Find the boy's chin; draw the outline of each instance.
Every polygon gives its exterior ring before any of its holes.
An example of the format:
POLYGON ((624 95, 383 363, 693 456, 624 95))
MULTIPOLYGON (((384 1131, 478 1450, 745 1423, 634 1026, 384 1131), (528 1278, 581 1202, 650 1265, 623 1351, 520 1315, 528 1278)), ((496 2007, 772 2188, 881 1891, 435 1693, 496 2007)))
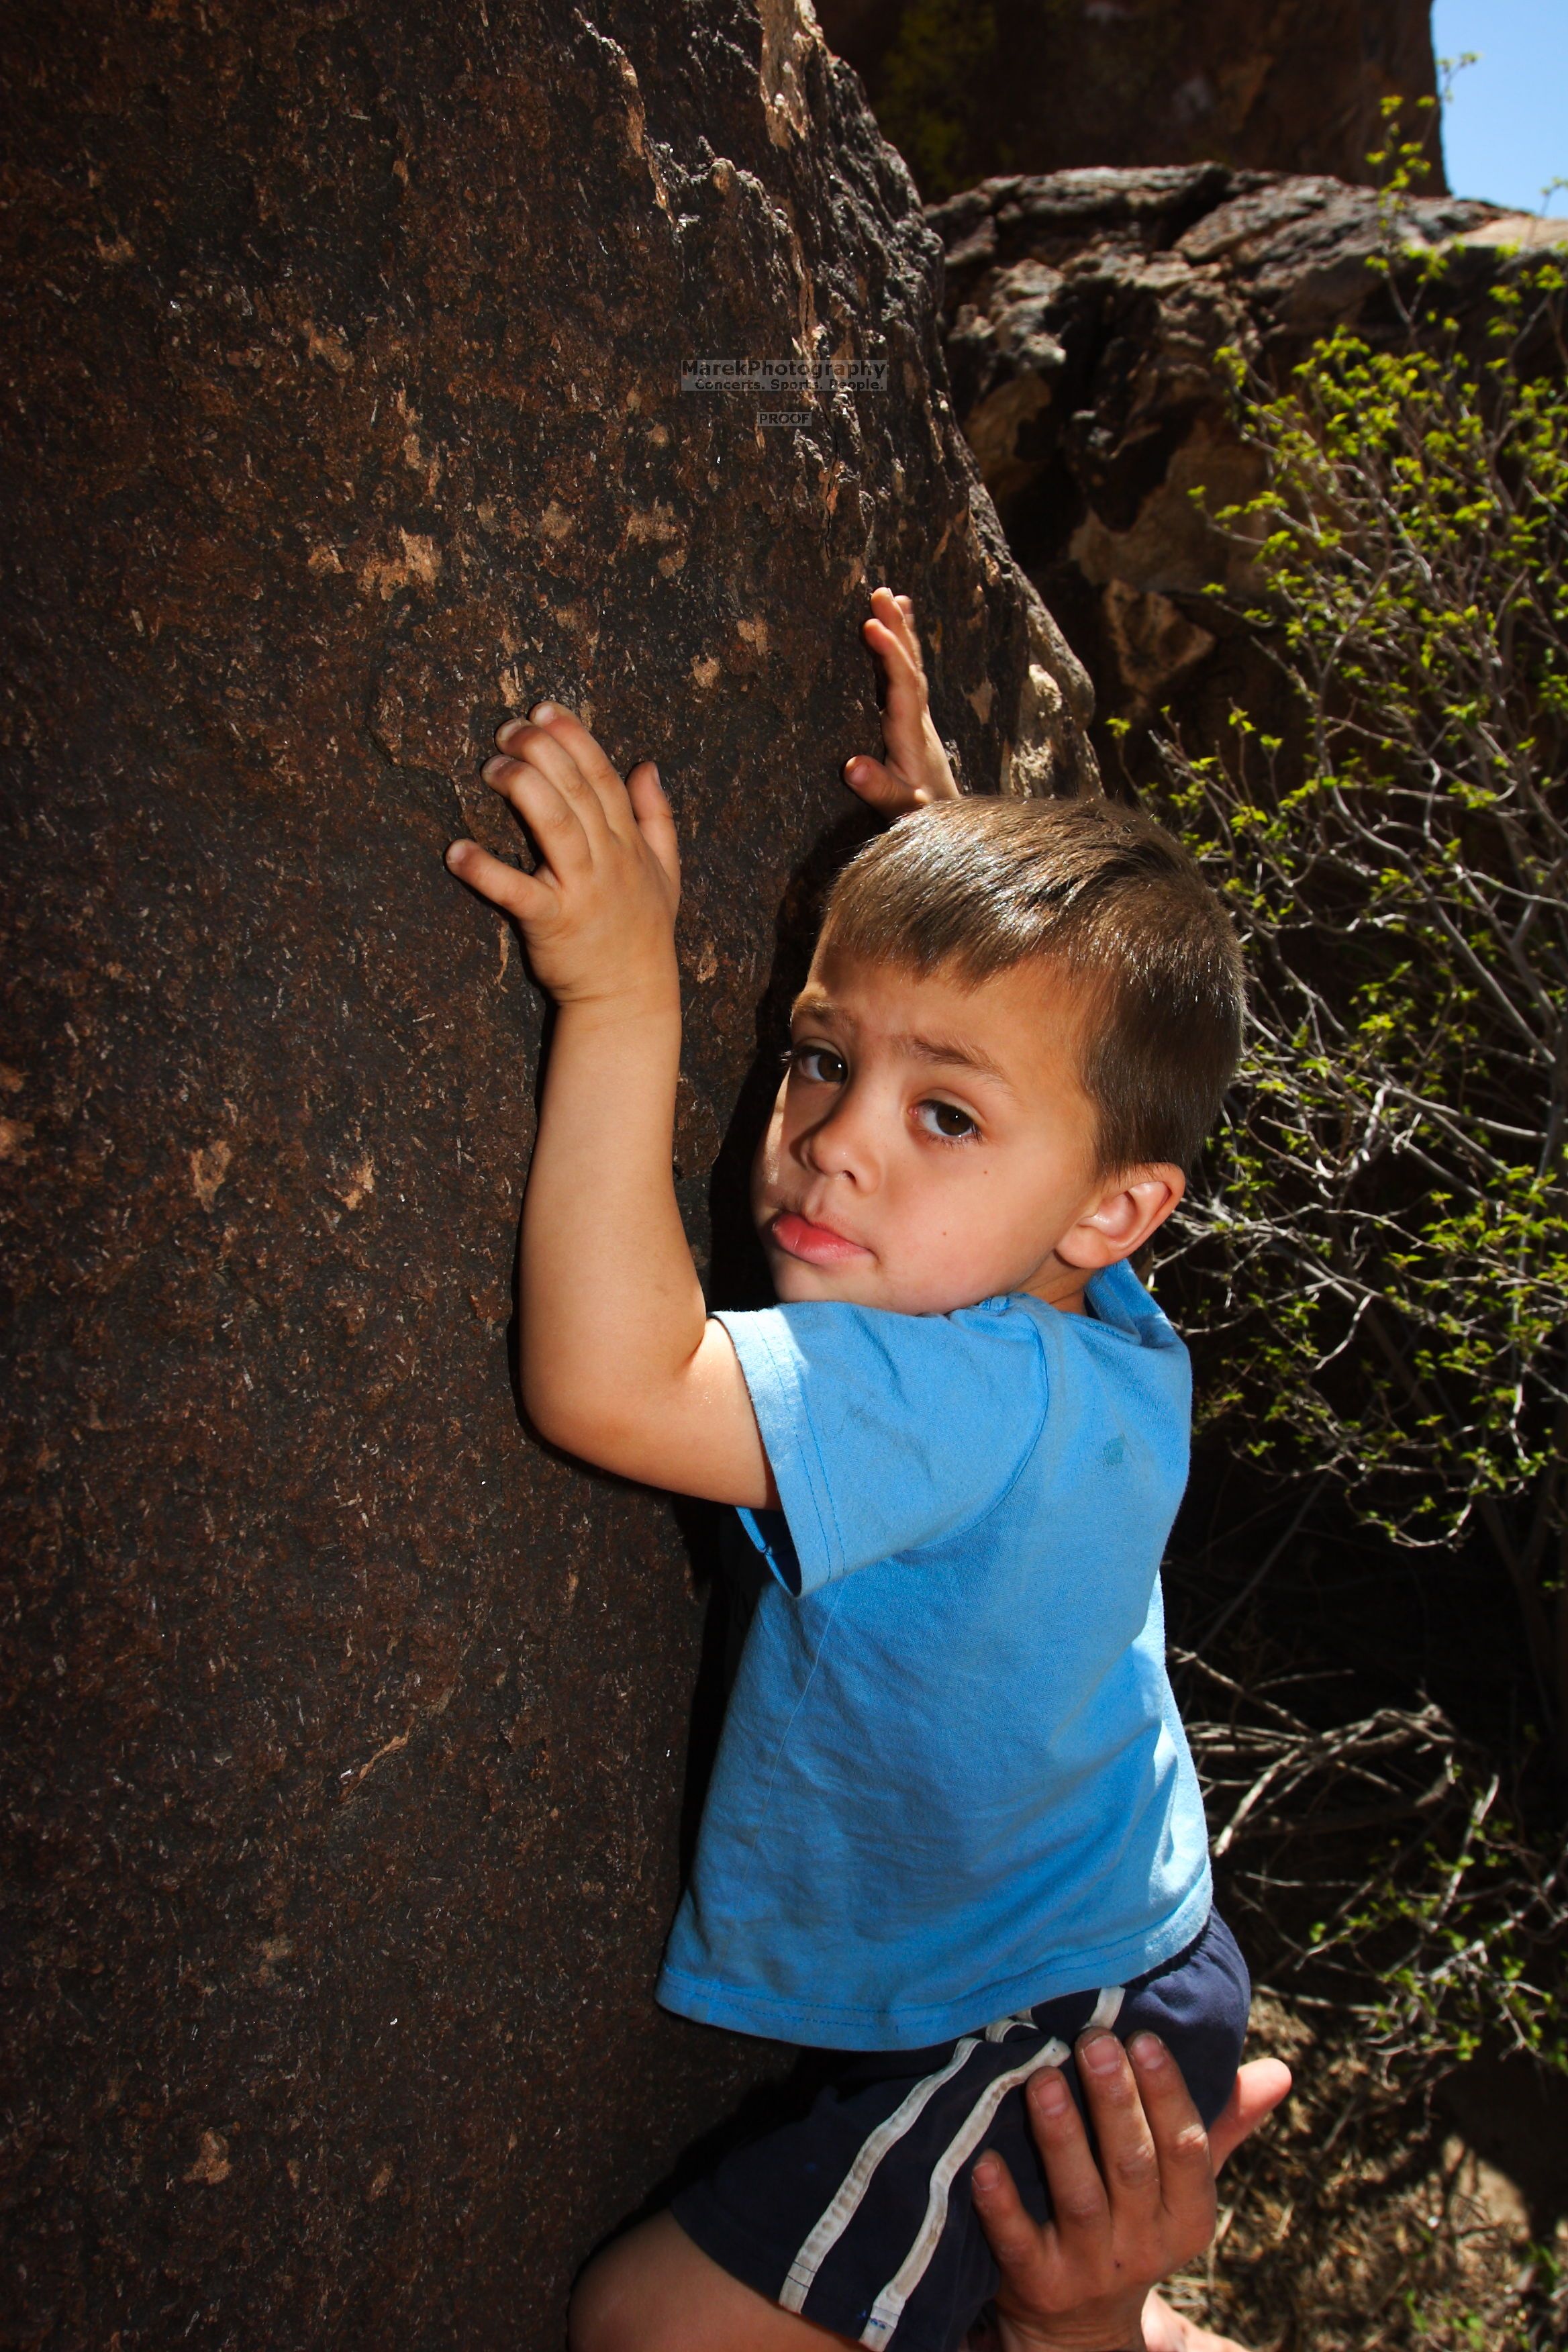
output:
POLYGON ((771 1244, 765 1249, 778 1301, 784 1304, 837 1301, 863 1304, 881 1304, 886 1302, 869 1297, 863 1268, 817 1266, 797 1259, 771 1244))
POLYGON ((917 1284, 902 1285, 881 1265, 817 1266, 791 1256, 774 1244, 764 1244, 776 1297, 780 1304, 846 1303, 898 1313, 921 1315, 950 1312, 957 1307, 975 1303, 972 1298, 931 1297, 917 1284))
POLYGON ((866 1305, 888 1304, 879 1294, 878 1268, 874 1261, 864 1259, 850 1264, 820 1265, 798 1258, 784 1250, 765 1230, 760 1237, 773 1281, 776 1299, 784 1304, 837 1301, 866 1305))

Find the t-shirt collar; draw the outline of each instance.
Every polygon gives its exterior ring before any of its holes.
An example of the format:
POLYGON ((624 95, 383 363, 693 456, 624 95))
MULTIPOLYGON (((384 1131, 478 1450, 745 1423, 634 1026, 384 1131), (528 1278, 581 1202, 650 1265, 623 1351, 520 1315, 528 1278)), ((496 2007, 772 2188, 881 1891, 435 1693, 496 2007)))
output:
POLYGON ((1125 1259, 1093 1273, 1085 1287, 1085 1304, 1097 1320, 1145 1345, 1162 1345, 1170 1330, 1166 1318, 1125 1259))

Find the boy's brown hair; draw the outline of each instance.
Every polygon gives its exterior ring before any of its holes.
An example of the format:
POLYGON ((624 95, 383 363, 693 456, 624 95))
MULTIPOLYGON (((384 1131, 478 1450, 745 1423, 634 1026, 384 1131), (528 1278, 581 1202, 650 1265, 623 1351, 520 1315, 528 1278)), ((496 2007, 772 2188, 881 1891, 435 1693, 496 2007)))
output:
POLYGON ((1158 1162, 1190 1167, 1214 1121, 1240 1054, 1245 1000, 1241 950, 1226 910, 1185 848, 1142 812, 1101 799, 1023 801, 979 796, 937 803, 910 813, 860 850, 837 878, 827 902, 822 935, 838 949, 925 973, 948 965, 975 983, 1035 957, 1051 961, 1069 976, 1083 1002, 1082 1086, 1097 1109, 1100 1171, 1107 1174, 1158 1162))

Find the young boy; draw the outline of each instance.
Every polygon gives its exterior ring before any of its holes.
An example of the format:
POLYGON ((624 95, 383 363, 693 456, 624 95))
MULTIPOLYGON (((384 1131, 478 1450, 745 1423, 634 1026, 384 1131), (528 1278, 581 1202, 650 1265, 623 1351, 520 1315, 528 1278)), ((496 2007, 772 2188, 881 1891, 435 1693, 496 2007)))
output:
POLYGON ((1092 2024, 1162 2037, 1207 2124, 1223 2107, 1237 2067, 1249 1994, 1240 1955, 1213 1910, 1203 1807, 1164 1667, 1158 1565, 1187 1473, 1189 1374, 1185 1349, 1128 1264, 1173 1210, 1238 1054, 1243 981, 1230 923, 1185 853, 1145 816, 1108 803, 959 799, 931 720, 909 604, 879 590, 866 634, 888 671, 884 762, 851 761, 848 781, 899 823, 854 857, 832 890, 752 1189, 780 1305, 709 1316, 676 1209, 670 1147, 679 1038, 676 832, 651 761, 622 783, 588 732, 553 704, 506 729, 485 774, 528 825, 542 861, 531 877, 458 842, 451 868, 521 922, 534 971, 559 1007, 521 1230, 521 1372, 527 1409, 545 1438, 622 1475, 735 1505, 763 1571, 687 1889, 668 1947, 658 1997, 690 2018, 843 2054, 810 2116, 732 2154, 616 2253, 618 2291, 576 2319, 584 2352, 631 2352, 645 2342, 779 2346, 832 2336, 899 2352, 952 2352, 996 2285, 973 2202, 971 2166, 996 2149, 1037 2213, 1046 2206, 1023 2091, 1092 2024), (736 2281, 757 2323, 731 2328, 736 2281))

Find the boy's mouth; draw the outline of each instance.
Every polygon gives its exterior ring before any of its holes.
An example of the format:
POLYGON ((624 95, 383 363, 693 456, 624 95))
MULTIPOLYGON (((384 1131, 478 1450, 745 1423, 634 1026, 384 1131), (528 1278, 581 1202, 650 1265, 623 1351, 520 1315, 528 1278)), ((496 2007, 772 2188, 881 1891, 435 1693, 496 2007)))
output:
POLYGON ((769 1229, 772 1240, 787 1255, 808 1264, 822 1265, 836 1265, 860 1258, 868 1258, 873 1254, 826 1226, 812 1223, 794 1211, 784 1211, 775 1215, 769 1229))

